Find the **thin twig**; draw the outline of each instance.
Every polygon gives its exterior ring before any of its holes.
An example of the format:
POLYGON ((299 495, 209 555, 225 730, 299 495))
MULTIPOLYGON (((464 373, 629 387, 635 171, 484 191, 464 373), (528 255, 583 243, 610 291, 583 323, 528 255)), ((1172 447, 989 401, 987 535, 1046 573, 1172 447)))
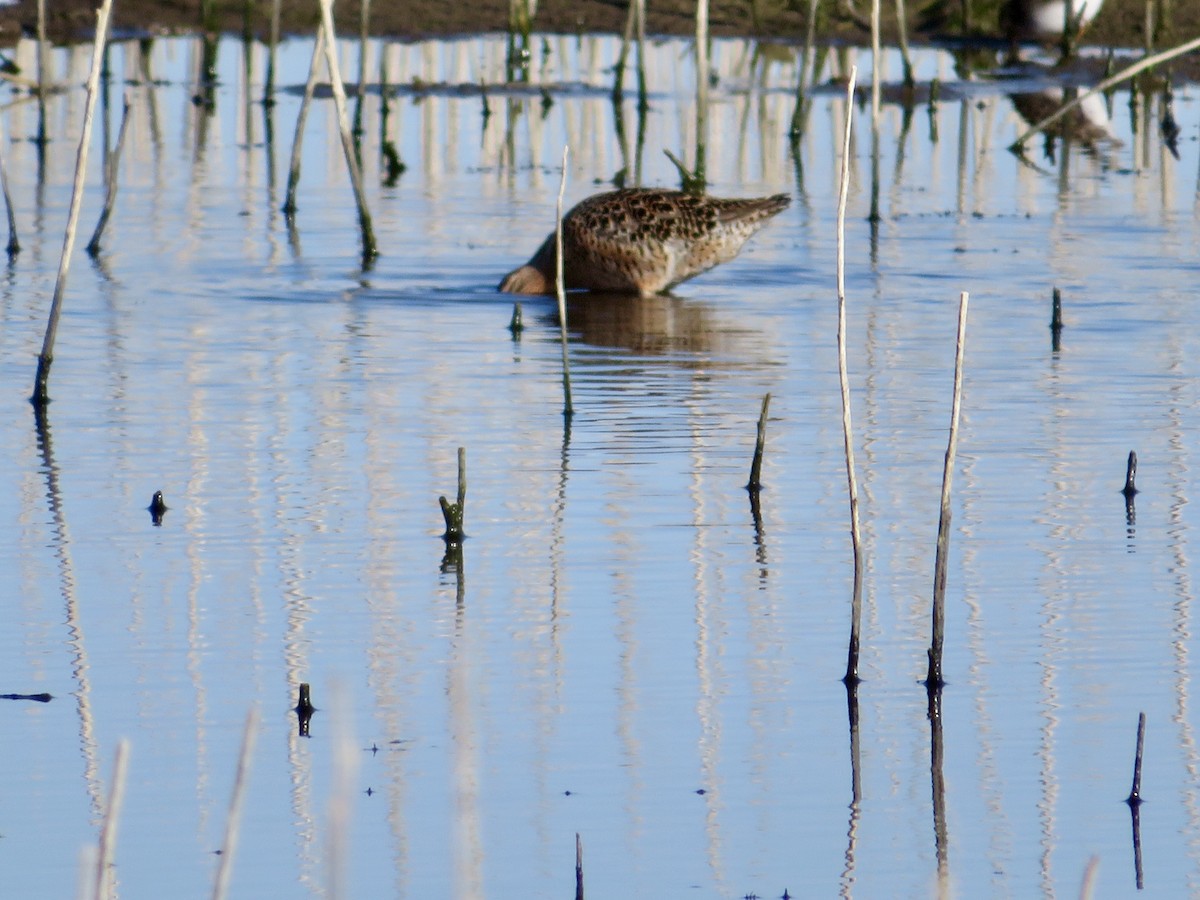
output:
POLYGON ((86 248, 88 254, 94 256, 99 252, 101 238, 111 215, 118 192, 118 184, 119 164, 125 138, 128 128, 130 105, 128 94, 124 98, 122 118, 115 147, 107 162, 106 171, 106 193, 105 202, 93 234, 86 248))
POLYGON ((5 143, 3 135, 2 123, 0 123, 0 188, 3 192, 7 215, 9 230, 9 239, 6 249, 10 258, 14 256, 20 252, 20 245, 18 237, 14 208, 9 187, 7 168, 2 149, 5 143))
POLYGON ((951 420, 943 473, 940 511, 935 560, 935 576, 932 609, 932 638, 928 656, 929 666, 926 684, 928 691, 940 690, 944 683, 942 672, 942 658, 944 641, 945 591, 947 576, 949 535, 952 515, 950 500, 960 414, 963 365, 969 293, 964 291, 960 295, 951 420))
POLYGON ((851 66, 846 96, 846 123, 843 140, 841 170, 838 195, 836 276, 838 311, 837 346, 841 392, 843 434, 849 497, 854 573, 851 632, 846 673, 843 679, 848 683, 857 682, 861 616, 861 590, 863 566, 858 508, 858 492, 854 458, 850 392, 846 350, 845 237, 845 218, 850 176, 850 151, 854 106, 853 101, 857 75, 857 66, 851 66))
POLYGON ((451 504, 444 495, 439 497, 439 503, 442 510, 446 526, 446 531, 443 535, 443 539, 449 544, 460 544, 465 537, 464 521, 465 517, 466 475, 466 456, 464 447, 458 447, 458 466, 457 503, 451 504))
POLYGON ((314 95, 316 82, 326 39, 324 29, 318 28, 303 97, 298 114, 291 156, 285 202, 282 210, 286 216, 293 217, 297 210, 295 199, 301 168, 301 150, 307 115, 314 95))
POLYGON ((125 788, 129 747, 129 741, 123 738, 117 745, 114 763, 113 783, 101 830, 95 885, 95 897, 99 900, 106 900, 110 895, 110 885, 109 872, 113 864, 117 834, 117 829, 125 788))
POLYGON ((31 400, 35 407, 42 408, 49 402, 48 381, 58 324, 61 317, 62 304, 81 206, 89 146, 108 25, 113 0, 105 0, 97 13, 97 24, 90 73, 87 86, 83 126, 78 148, 74 180, 62 252, 47 327, 35 377, 34 391, 31 400))
POLYGON ((220 860, 212 894, 213 900, 223 900, 227 892, 232 869, 234 852, 237 848, 242 808, 250 762, 253 755, 259 720, 259 715, 256 709, 252 708, 246 718, 224 838, 220 854, 220 860))
POLYGON ((584 886, 583 863, 581 838, 578 831, 575 836, 576 840, 576 861, 575 865, 576 885, 575 900, 584 900, 584 886))
POLYGON ((335 32, 332 15, 332 0, 319 0, 322 18, 322 29, 326 36, 325 55, 338 121, 342 145, 357 205, 362 243, 362 259, 365 266, 378 255, 370 214, 366 201, 361 174, 354 148, 347 110, 346 98, 338 64, 335 32))
POLYGON ((1141 784, 1144 742, 1146 723, 1146 717, 1144 712, 1140 712, 1138 722, 1133 780, 1130 794, 1126 801, 1132 806, 1138 805, 1142 802, 1141 791, 1141 784))
POLYGON ((771 395, 768 391, 763 398, 757 426, 756 443, 753 457, 749 483, 746 486, 749 491, 756 493, 762 490, 761 474, 765 445, 766 426, 771 395))

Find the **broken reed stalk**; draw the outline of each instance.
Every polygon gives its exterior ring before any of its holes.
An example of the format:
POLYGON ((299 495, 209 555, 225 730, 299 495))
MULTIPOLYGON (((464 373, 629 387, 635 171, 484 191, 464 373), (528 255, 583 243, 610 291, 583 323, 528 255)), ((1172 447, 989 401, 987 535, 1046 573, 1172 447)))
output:
POLYGON ((1132 806, 1140 805, 1142 801, 1140 788, 1141 783, 1146 716, 1144 712, 1140 712, 1138 722, 1135 757, 1132 785, 1130 795, 1125 801, 1132 806))
POLYGON ((562 159, 562 170, 557 205, 557 214, 555 230, 556 265, 556 291, 559 315, 563 373, 564 402, 563 415, 570 418, 574 413, 572 400, 568 353, 568 337, 565 292, 562 230, 563 208, 569 146, 564 144, 562 159))
POLYGON ((117 835, 117 827, 125 789, 129 744, 128 739, 123 739, 118 743, 114 761, 113 782, 101 829, 99 852, 97 858, 97 864, 94 896, 99 900, 104 900, 111 896, 109 873, 112 867, 117 835))
POLYGON ((370 214, 366 201, 362 178, 355 151, 347 110, 346 98, 337 59, 336 35, 332 15, 332 0, 319 0, 321 9, 322 29, 325 33, 325 55, 337 116, 343 150, 357 205, 362 245, 362 260, 365 267, 377 256, 377 248, 370 214))
POLYGON ((285 202, 282 210, 287 217, 294 217, 297 210, 295 199, 301 166, 301 149, 307 116, 315 90, 316 81, 326 40, 324 29, 318 28, 307 81, 297 119, 291 156, 285 202))
POLYGON ((1138 493, 1135 482, 1137 470, 1137 459, 1136 452, 1131 450, 1128 456, 1127 463, 1127 469, 1125 483, 1122 492, 1127 499, 1131 499, 1134 495, 1138 493))
POLYGON ((1021 135, 1008 149, 1012 152, 1019 154, 1023 151, 1024 144, 1032 137, 1057 122, 1073 109, 1092 96, 1105 91, 1117 84, 1134 77, 1146 69, 1170 60, 1200 47, 1200 36, 1172 49, 1142 59, 1110 77, 1103 80, 1088 91, 1081 93, 1073 99, 1062 106, 1055 112, 1034 125, 1021 135))
POLYGON ((952 481, 960 415, 962 378, 969 293, 964 291, 960 296, 953 389, 952 409, 948 443, 944 464, 939 522, 936 547, 935 576, 932 609, 932 637, 928 657, 929 665, 926 683, 927 689, 932 692, 943 687, 942 662, 944 639, 945 599, 948 559, 948 548, 952 513, 950 503, 952 481))
POLYGON ((119 164, 129 120, 130 102, 127 94, 124 98, 122 118, 115 147, 106 164, 106 198, 96 228, 86 248, 89 255, 94 256, 99 252, 101 239, 113 209, 118 191, 118 182, 119 164))
POLYGON ((5 143, 3 134, 2 123, 0 123, 0 188, 3 192, 7 215, 9 230, 9 239, 6 249, 10 258, 19 253, 20 249, 14 210, 10 192, 6 165, 3 153, 3 147, 5 143))
POLYGON ((768 391, 764 396, 762 402, 760 416, 758 421, 755 451, 753 457, 750 478, 746 488, 754 494, 762 490, 761 473, 765 442, 766 426, 771 395, 768 391))
POLYGON ((447 543, 459 543, 465 538, 464 523, 465 512, 466 478, 465 448, 458 447, 458 470, 457 503, 451 504, 444 495, 439 497, 439 503, 445 520, 446 528, 443 538, 447 543))
POLYGON ((584 900, 584 883, 581 839, 578 831, 575 836, 576 850, 576 858, 575 867, 576 883, 575 900, 584 900))
POLYGON ((62 305, 79 216, 82 199, 88 152, 109 19, 113 0, 105 0, 97 13, 97 21, 90 73, 88 80, 83 125, 77 155, 73 186, 62 252, 42 350, 39 356, 31 402, 40 410, 49 402, 48 381, 58 324, 61 317, 62 305))
POLYGON ((845 217, 849 183, 851 139, 857 66, 851 66, 846 96, 846 123, 844 131, 838 201, 837 226, 836 280, 838 309, 837 344, 842 407, 842 422, 849 496, 854 573, 851 631, 846 672, 843 680, 848 684, 858 682, 858 661, 860 642, 861 611, 861 593, 863 565, 858 508, 858 492, 854 456, 850 393, 846 352, 845 239, 845 217))
POLYGON ((217 872, 212 893, 213 900, 223 900, 227 894, 234 856, 238 841, 242 808, 250 761, 253 755, 259 721, 258 710, 251 708, 246 718, 235 778, 217 872))

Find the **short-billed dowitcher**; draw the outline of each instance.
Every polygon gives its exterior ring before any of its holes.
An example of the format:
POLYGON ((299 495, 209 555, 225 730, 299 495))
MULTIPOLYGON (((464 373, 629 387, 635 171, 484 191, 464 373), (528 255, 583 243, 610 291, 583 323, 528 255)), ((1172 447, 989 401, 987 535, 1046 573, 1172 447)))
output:
MULTIPOLYGON (((565 288, 654 295, 735 257, 746 241, 775 215, 788 206, 791 197, 783 194, 763 198, 721 199, 656 189, 626 189, 594 195, 572 208, 563 218, 564 278, 565 288)), ((499 291, 526 294, 554 293, 556 263, 555 236, 552 232, 528 263, 508 274, 499 285, 499 291)))

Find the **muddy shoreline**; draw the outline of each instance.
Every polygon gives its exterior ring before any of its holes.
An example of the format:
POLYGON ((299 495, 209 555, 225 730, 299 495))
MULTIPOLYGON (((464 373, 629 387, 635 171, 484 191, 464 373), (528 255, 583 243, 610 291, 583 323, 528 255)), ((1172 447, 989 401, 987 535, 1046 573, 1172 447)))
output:
MULTIPOLYGON (((470 3, 455 3, 444 0, 395 0, 371 5, 370 32, 376 36, 405 40, 506 31, 510 0, 474 0, 470 3)), ((713 36, 747 36, 792 41, 802 40, 806 27, 801 11, 808 4, 778 0, 713 0, 709 16, 713 36)), ((113 13, 114 35, 119 39, 202 31, 199 0, 116 0, 113 13)), ((541 0, 532 23, 535 33, 621 33, 625 22, 625 0, 541 0)), ((1117 47, 1144 47, 1145 11, 1143 0, 1108 0, 1086 37, 1088 44, 1117 47)), ((89 41, 94 31, 96 4, 91 0, 47 0, 47 34, 54 43, 89 41)), ((208 29, 265 39, 269 30, 270 3, 216 1, 208 29)), ((953 17, 960 4, 945 0, 946 15, 936 15, 937 4, 910 3, 911 37, 916 42, 963 35, 962 27, 953 17)), ((647 33, 654 35, 686 35, 694 33, 694 0, 656 0, 647 4, 647 33)), ((22 0, 14 6, 0 7, 0 45, 8 46, 36 32, 36 0, 22 0)), ((1200 33, 1200 3, 1172 5, 1172 21, 1156 26, 1158 47, 1174 45, 1200 33)), ((844 4, 823 0, 819 23, 820 38, 864 43, 868 33, 850 15, 836 12, 844 4)), ((281 31, 284 36, 312 34, 317 20, 316 0, 282 0, 281 31)), ((360 24, 359 0, 345 0, 334 8, 338 29, 342 35, 358 34, 360 24)), ((976 0, 978 15, 972 33, 977 36, 995 36, 996 0, 976 0)), ((885 36, 896 30, 888 18, 885 36)), ((859 0, 858 9, 868 6, 859 0)))

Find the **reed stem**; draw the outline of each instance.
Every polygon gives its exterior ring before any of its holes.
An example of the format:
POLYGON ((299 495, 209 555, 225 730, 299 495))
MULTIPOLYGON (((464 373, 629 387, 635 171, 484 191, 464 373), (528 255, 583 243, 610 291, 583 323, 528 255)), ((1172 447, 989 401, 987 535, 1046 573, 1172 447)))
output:
POLYGON ((836 281, 838 311, 837 346, 842 408, 843 435, 849 497, 854 574, 854 583, 852 599, 851 634, 848 650, 847 668, 843 680, 848 684, 857 683, 861 620, 861 595, 863 564, 858 506, 859 500, 854 455, 851 404, 846 348, 845 237, 845 218, 850 176, 850 153, 857 66, 851 66, 846 95, 846 121, 843 139, 838 201, 837 228, 836 281))
POLYGON ((220 859, 212 895, 213 900, 222 900, 226 896, 239 835, 242 809, 250 762, 253 755, 259 721, 259 715, 256 709, 251 709, 246 718, 226 827, 220 855, 220 859))
POLYGON ((94 232, 86 248, 87 252, 94 257, 100 250, 102 236, 113 210, 118 191, 118 179, 120 158, 128 128, 130 105, 128 95, 124 97, 122 118, 115 147, 107 162, 106 169, 106 195, 104 204, 94 232))
POLYGON ((321 9, 322 29, 326 34, 325 55, 337 116, 343 150, 357 206, 362 246, 362 261, 365 268, 378 254, 371 217, 366 201, 361 172, 356 155, 350 126, 345 93, 337 58, 336 36, 332 15, 332 0, 319 0, 321 9))
POLYGON ((960 295, 951 419, 948 443, 944 464, 939 522, 937 537, 932 615, 932 639, 928 655, 929 667, 926 682, 927 689, 932 692, 943 687, 942 666, 945 620, 945 595, 948 561, 948 550, 952 512, 950 502, 960 414, 963 365, 969 293, 964 291, 960 295))
POLYGON ((62 252, 42 350, 39 356, 31 402, 40 410, 49 403, 48 382, 57 330, 61 315, 70 262, 80 213, 90 140, 109 20, 112 7, 112 0, 105 0, 98 11, 90 74, 87 83, 83 126, 77 153, 73 186, 62 252))

